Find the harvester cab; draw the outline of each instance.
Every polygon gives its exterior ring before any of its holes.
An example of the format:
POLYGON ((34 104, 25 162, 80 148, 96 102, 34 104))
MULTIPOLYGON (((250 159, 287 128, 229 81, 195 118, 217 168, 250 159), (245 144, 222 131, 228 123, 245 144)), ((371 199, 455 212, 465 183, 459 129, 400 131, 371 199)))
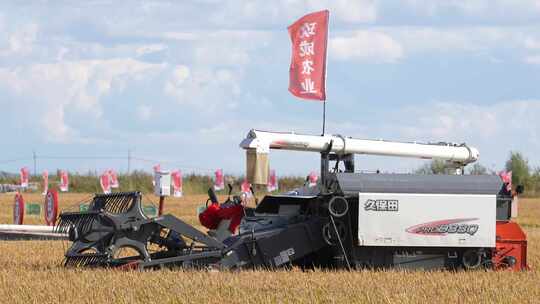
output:
POLYGON ((284 194, 265 196, 254 209, 245 209, 240 198, 229 199, 220 205, 214 192, 209 190, 208 206, 198 219, 210 232, 204 233, 171 214, 148 219, 140 210, 140 192, 96 195, 88 212, 62 213, 57 231, 69 234, 73 243, 66 255, 66 266, 117 266, 147 268, 166 266, 229 269, 286 267, 292 265, 304 267, 383 268, 390 267, 413 268, 461 268, 526 269, 526 236, 518 225, 511 221, 512 198, 499 176, 384 174, 355 173, 354 154, 366 154, 444 160, 458 171, 479 158, 478 150, 470 146, 444 143, 426 144, 354 139, 337 135, 316 136, 251 130, 240 145, 247 153, 247 180, 254 184, 266 184, 269 168, 269 154, 272 149, 314 152, 321 154, 320 179, 315 187, 306 186, 284 194), (118 254, 121 248, 133 248, 131 255, 118 254), (218 235, 217 231, 225 229, 219 225, 225 225, 228 235, 218 235))

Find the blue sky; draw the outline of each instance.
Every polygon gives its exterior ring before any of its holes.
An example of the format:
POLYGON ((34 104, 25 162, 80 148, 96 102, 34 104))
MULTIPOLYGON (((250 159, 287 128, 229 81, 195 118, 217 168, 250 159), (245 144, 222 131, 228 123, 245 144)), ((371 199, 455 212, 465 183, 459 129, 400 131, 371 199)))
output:
MULTIPOLYGON (((533 166, 540 166, 540 30, 540 0, 478 0, 332 1, 328 0, 226 1, 97 1, 6 1, 0 4, 0 99, 3 144, 0 150, 0 170, 16 172, 22 165, 32 167, 32 150, 39 156, 76 156, 82 159, 38 159, 38 170, 64 168, 75 171, 100 170, 110 167, 123 171, 128 167, 126 159, 83 159, 88 157, 126 157, 129 149, 134 157, 151 161, 134 160, 131 167, 150 170, 155 160, 160 160, 164 168, 205 173, 221 166, 226 172, 238 174, 244 171, 244 154, 237 145, 251 128, 319 134, 321 127, 321 103, 298 100, 287 92, 290 45, 286 27, 304 14, 327 7, 330 11, 330 32, 327 85, 327 132, 360 138, 379 138, 404 141, 440 141, 465 142, 480 149, 480 163, 492 169, 500 169, 511 150, 522 151, 533 166)), ((280 174, 302 174, 318 168, 318 155, 308 153, 272 152, 271 165, 280 174)), ((419 160, 361 156, 356 158, 358 169, 408 172, 422 164, 419 160)))

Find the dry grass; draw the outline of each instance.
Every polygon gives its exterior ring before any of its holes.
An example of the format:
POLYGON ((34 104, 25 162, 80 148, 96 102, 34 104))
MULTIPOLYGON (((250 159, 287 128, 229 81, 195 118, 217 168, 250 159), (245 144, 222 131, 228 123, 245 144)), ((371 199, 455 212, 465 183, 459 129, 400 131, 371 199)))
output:
MULTIPOLYGON (((0 241, 0 301, 7 303, 51 303, 66 302, 103 303, 115 302, 124 303, 142 302, 161 303, 192 302, 196 303, 293 302, 370 302, 411 303, 422 302, 443 303, 450 302, 491 303, 495 302, 540 303, 540 272, 537 268, 540 264, 540 199, 527 199, 520 202, 520 222, 526 229, 529 239, 529 263, 534 269, 528 272, 443 272, 367 271, 348 272, 320 271, 303 272, 294 270, 273 272, 260 271, 224 272, 195 272, 167 271, 130 272, 107 270, 66 270, 59 266, 63 253, 62 242, 46 241, 0 241)), ((168 200, 165 210, 196 224, 195 208, 207 199, 203 195, 168 200)), ((0 195, 0 223, 11 223, 12 195, 0 195)), ((80 200, 89 196, 77 194, 61 194, 61 208, 74 208, 80 200)), ((26 201, 41 201, 41 195, 26 195, 26 201)), ((43 223, 42 219, 28 217, 26 223, 43 223)))

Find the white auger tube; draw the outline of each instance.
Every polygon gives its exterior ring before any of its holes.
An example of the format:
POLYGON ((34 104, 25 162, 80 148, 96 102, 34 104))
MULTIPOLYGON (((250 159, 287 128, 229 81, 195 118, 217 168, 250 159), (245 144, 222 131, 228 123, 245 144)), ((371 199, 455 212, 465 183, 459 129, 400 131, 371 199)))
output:
POLYGON ((240 148, 253 151, 253 148, 257 154, 265 153, 269 153, 269 149, 276 149, 317 152, 325 152, 332 142, 331 148, 329 152, 340 154, 358 154, 375 155, 429 159, 436 159, 445 160, 460 166, 464 166, 479 159, 479 152, 476 148, 467 146, 463 144, 459 145, 446 143, 429 144, 412 142, 399 142, 379 140, 366 140, 340 136, 341 135, 324 135, 320 136, 310 135, 303 135, 292 133, 286 133, 263 131, 252 129, 240 144, 240 148))
POLYGON ((319 136, 288 133, 261 131, 252 129, 240 144, 241 148, 246 149, 246 175, 249 182, 256 184, 266 184, 269 167, 269 160, 268 155, 271 149, 276 149, 333 153, 342 155, 357 154, 420 158, 425 159, 437 159, 446 161, 456 168, 462 167, 479 159, 478 149, 461 144, 438 143, 434 144, 398 142, 379 140, 370 140, 356 139, 339 135, 323 135, 319 136))

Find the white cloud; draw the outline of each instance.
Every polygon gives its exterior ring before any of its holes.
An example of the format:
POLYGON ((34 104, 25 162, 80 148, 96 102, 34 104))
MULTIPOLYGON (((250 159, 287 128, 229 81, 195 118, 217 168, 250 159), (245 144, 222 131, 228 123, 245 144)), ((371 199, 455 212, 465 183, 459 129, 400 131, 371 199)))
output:
POLYGON ((374 31, 355 31, 352 35, 344 37, 338 37, 330 39, 330 45, 329 56, 333 57, 339 60, 354 60, 372 62, 394 62, 400 59, 403 55, 403 50, 401 45, 391 37, 386 34, 374 31))
POLYGON ((526 57, 525 60, 526 63, 540 65, 540 53, 539 55, 535 55, 529 56, 526 57))
POLYGON ((55 63, 49 64, 37 64, 12 68, 0 68, 0 85, 14 97, 10 102, 15 104, 23 120, 37 132, 45 136, 46 140, 56 142, 68 142, 84 140, 84 135, 67 123, 69 115, 82 115, 90 122, 97 124, 102 114, 101 98, 113 90, 122 91, 129 81, 139 80, 152 74, 162 69, 161 65, 148 64, 131 59, 113 59, 109 60, 97 60, 55 63), (29 107, 33 111, 28 111, 29 107))
POLYGON ((392 115, 391 123, 385 128, 390 132, 395 133, 397 129, 402 138, 413 140, 437 141, 441 140, 457 142, 458 143, 465 142, 480 149, 482 162, 502 164, 510 150, 516 150, 528 153, 540 150, 540 124, 535 123, 540 114, 540 100, 519 100, 499 102, 488 105, 482 105, 467 103, 442 102, 418 106, 413 106, 400 109, 392 115))
POLYGON ((163 44, 150 44, 148 45, 144 45, 136 49, 136 53, 139 57, 140 56, 157 52, 164 50, 168 47, 167 46, 163 44))
POLYGON ((165 94, 174 98, 179 104, 195 106, 201 110, 208 111, 213 111, 219 108, 235 108, 238 104, 238 98, 241 93, 239 73, 228 69, 220 68, 216 69, 200 68, 190 69, 184 66, 178 66, 171 71, 170 75, 166 81, 163 89, 165 94))
POLYGON ((429 53, 442 53, 451 54, 468 53, 485 57, 492 62, 495 57, 497 62, 504 61, 511 54, 520 56, 519 51, 526 52, 540 48, 540 41, 535 37, 540 37, 540 28, 526 27, 490 27, 480 26, 458 27, 433 27, 389 26, 387 27, 375 27, 369 30, 349 31, 336 31, 330 41, 330 47, 329 56, 342 60, 353 60, 373 62, 395 62, 404 58, 411 56, 429 53))
POLYGON ((527 37, 524 42, 525 48, 530 49, 537 50, 535 49, 540 49, 540 39, 538 39, 531 37, 527 37))
POLYGON ((434 17, 446 14, 452 14, 456 17, 460 15, 471 17, 486 18, 496 19, 506 17, 506 19, 525 17, 534 15, 540 13, 540 2, 537 0, 520 0, 518 1, 512 0, 427 0, 404 0, 403 3, 414 10, 417 14, 434 17))
POLYGON ((140 120, 144 121, 148 121, 151 117, 153 113, 153 110, 151 106, 147 105, 139 105, 136 110, 137 115, 140 120))
POLYGON ((8 29, 2 29, 3 33, 0 36, 0 46, 0 55, 5 56, 16 55, 18 56, 27 54, 32 52, 34 45, 36 41, 39 29, 38 25, 34 23, 30 23, 21 26, 11 31, 8 29))
POLYGON ((284 27, 292 23, 298 18, 311 12, 327 9, 331 12, 332 19, 348 23, 365 23, 374 22, 377 17, 377 10, 376 1, 370 0, 357 0, 353 1, 341 0, 278 0, 274 1, 260 0, 255 1, 251 0, 243 0, 241 1, 228 1, 225 6, 213 12, 211 16, 212 22, 217 25, 241 25, 252 24, 251 28, 263 25, 276 24, 283 24, 284 27))

